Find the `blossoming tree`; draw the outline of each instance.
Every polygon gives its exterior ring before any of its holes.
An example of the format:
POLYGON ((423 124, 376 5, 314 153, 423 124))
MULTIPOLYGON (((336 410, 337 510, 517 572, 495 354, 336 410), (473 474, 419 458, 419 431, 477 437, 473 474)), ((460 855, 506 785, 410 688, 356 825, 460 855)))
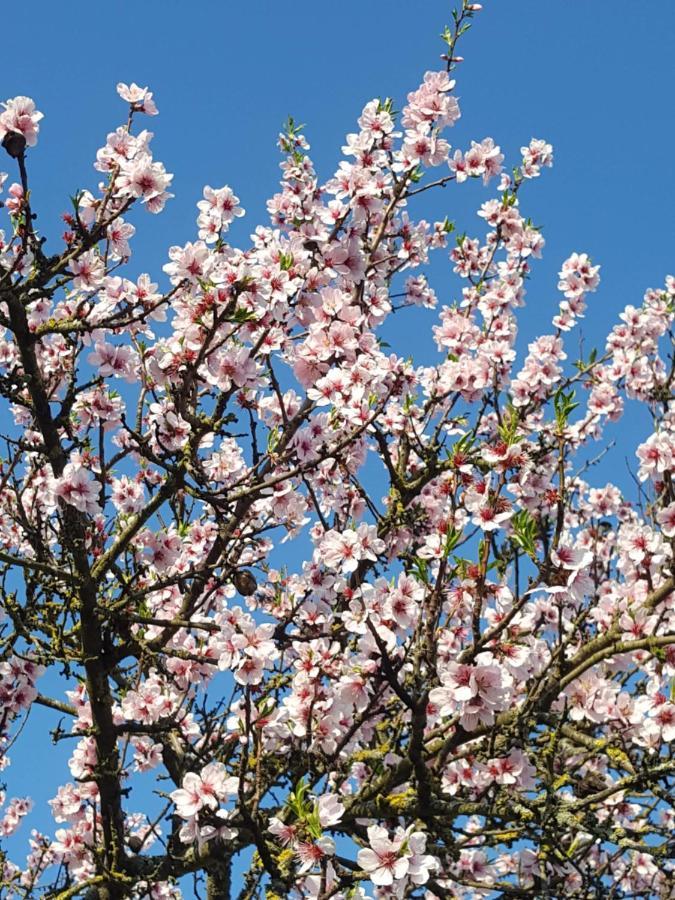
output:
MULTIPOLYGON (((446 134, 461 113, 454 95, 457 42, 480 7, 465 0, 446 30, 443 70, 428 72, 397 115, 389 99, 366 104, 335 176, 319 184, 302 131, 291 120, 281 137, 283 187, 268 203, 271 225, 258 227, 244 250, 227 243, 227 226, 244 212, 230 187, 203 188, 194 242, 169 249, 165 289, 147 273, 132 281, 123 275, 135 230, 128 216, 162 212, 173 177, 151 156, 151 133, 136 124, 158 112, 148 89, 119 84, 129 114, 96 154, 99 188, 75 195, 60 251, 47 256, 28 174, 43 115, 26 96, 9 99, 0 115, 0 140, 16 173, 5 190, 6 232, 0 232, 0 382, 4 428, 0 480, 0 685, 3 764, 21 747, 23 720, 34 703, 54 711, 53 741, 69 741, 73 756, 51 801, 54 829, 27 834, 28 856, 2 853, 2 897, 172 898, 207 893, 209 898, 673 897, 675 604, 673 562, 675 531, 674 278, 626 308, 601 353, 569 365, 565 341, 599 282, 599 266, 576 251, 562 264, 552 328, 516 358, 516 311, 525 304, 525 281, 545 242, 522 210, 534 178, 552 162, 552 146, 534 138, 508 175, 499 146, 490 137, 453 151, 446 134), (390 351, 377 336, 385 319, 437 304, 423 271, 432 250, 446 255, 463 284, 432 330, 439 353, 436 365, 421 366, 390 351), (635 439, 642 504, 634 507, 613 484, 592 487, 585 479, 607 422, 621 418, 625 397, 649 409, 654 430, 635 439), (479 236, 454 236, 451 223, 418 218, 428 189, 477 178, 489 185, 479 236), (285 540, 307 548, 304 564, 282 566, 285 540)), ((29 798, 3 798, 0 832, 8 839, 30 811, 29 798)))

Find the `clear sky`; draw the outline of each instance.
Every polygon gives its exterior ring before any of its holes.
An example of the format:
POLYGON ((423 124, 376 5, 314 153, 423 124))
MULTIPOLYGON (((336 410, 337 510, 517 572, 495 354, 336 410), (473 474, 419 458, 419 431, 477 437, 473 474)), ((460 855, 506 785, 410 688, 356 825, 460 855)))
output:
MULTIPOLYGON (((155 133, 155 154, 175 176, 172 189, 176 196, 160 217, 137 216, 132 269, 160 277, 168 246, 194 239, 195 206, 204 184, 231 184, 249 214, 229 233, 233 242, 245 243, 257 223, 265 222, 265 199, 277 190, 279 156, 274 141, 288 113, 304 124, 321 181, 335 170, 345 134, 353 130, 362 105, 374 96, 392 96, 399 106, 427 69, 440 67, 440 31, 449 17, 449 4, 439 0, 300 0, 277 2, 270 0, 146 0, 105 2, 37 0, 7 5, 3 18, 0 98, 30 94, 45 114, 38 148, 30 153, 29 168, 39 228, 53 240, 63 231, 58 215, 68 207, 68 195, 98 182, 91 163, 107 132, 122 122, 126 110, 114 91, 119 80, 151 86, 161 115, 146 122, 155 133)), ((645 287, 661 285, 666 274, 675 271, 675 119, 673 115, 675 2, 669 0, 484 0, 484 9, 460 47, 466 60, 456 74, 463 117, 447 137, 460 149, 488 135, 501 145, 511 166, 518 161, 518 149, 534 135, 554 144, 555 166, 522 192, 523 211, 545 230, 544 260, 536 262, 521 327, 524 340, 548 328, 558 300, 556 272, 571 251, 587 252, 602 265, 602 286, 590 299, 584 330, 588 344, 600 343, 626 302, 639 305, 645 287)), ((49 828, 44 801, 54 793, 53 761, 69 754, 67 747, 48 757, 49 748, 21 741, 15 749, 11 793, 32 792, 41 805, 33 824, 49 828)), ((483 234, 474 209, 492 194, 474 184, 441 192, 419 211, 430 218, 451 217, 461 231, 483 234)), ((448 267, 435 265, 432 282, 442 302, 452 301, 459 288, 448 267)), ((418 329, 404 331, 408 349, 428 352, 431 340, 418 329)), ((56 720, 42 710, 33 710, 30 734, 37 734, 36 723, 56 720)), ((436 314, 410 313, 430 326, 436 314)), ((622 456, 607 464, 625 472, 622 456)), ((12 171, 7 158, 0 168, 12 171)))

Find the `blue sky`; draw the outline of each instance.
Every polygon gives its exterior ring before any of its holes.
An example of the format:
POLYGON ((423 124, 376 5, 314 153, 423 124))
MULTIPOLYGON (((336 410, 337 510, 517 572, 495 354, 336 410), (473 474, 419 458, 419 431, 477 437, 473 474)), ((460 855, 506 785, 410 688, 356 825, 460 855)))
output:
MULTIPOLYGON (((427 69, 440 67, 440 31, 449 18, 449 5, 439 0, 343 0, 340 5, 312 0, 239 2, 152 0, 98 4, 77 0, 59 4, 44 1, 12 5, 5 16, 0 100, 20 93, 32 96, 45 115, 38 148, 30 153, 29 170, 39 227, 55 249, 69 195, 98 181, 91 163, 107 132, 123 121, 126 110, 114 91, 117 80, 134 81, 152 88, 161 114, 145 124, 156 133, 154 151, 174 176, 174 198, 160 217, 137 215, 132 272, 148 271, 160 280, 168 246, 194 239, 195 206, 204 184, 231 184, 248 213, 231 232, 232 241, 245 243, 257 223, 265 222, 265 199, 277 190, 279 155, 274 142, 288 113, 305 124, 320 181, 329 178, 338 162, 345 133, 353 130, 362 105, 374 96, 393 96, 399 107, 427 69)), ((461 149, 489 134, 501 145, 509 164, 516 164, 520 146, 539 136, 555 145, 555 166, 522 192, 523 211, 545 230, 544 260, 536 262, 521 325, 523 341, 546 329, 557 305, 556 273, 571 251, 587 251, 602 267, 602 286, 590 299, 584 330, 588 346, 599 343, 626 303, 639 304, 645 287, 661 285, 666 274, 675 271, 675 190, 672 39, 675 34, 675 4, 670 0, 637 3, 624 0, 488 0, 460 48, 466 60, 456 74, 463 117, 447 137, 461 149)), ((16 766, 7 774, 13 792, 31 791, 41 804, 54 793, 54 772, 49 747, 30 740, 15 747, 16 766)), ((425 197, 418 214, 456 220, 459 231, 482 234, 475 208, 491 194, 476 183, 425 197)), ((406 352, 430 353, 433 314, 411 312, 420 326, 411 331, 407 319, 393 329, 394 337, 404 337, 406 352)), ((432 281, 442 303, 452 301, 460 288, 449 267, 436 264, 432 281)), ((53 714, 34 709, 29 734, 38 736, 37 723, 57 723, 53 714)), ((607 476, 625 481, 622 454, 607 462, 607 476)), ((43 805, 33 823, 46 828, 50 820, 43 805)), ((12 171, 7 158, 0 168, 12 171)))

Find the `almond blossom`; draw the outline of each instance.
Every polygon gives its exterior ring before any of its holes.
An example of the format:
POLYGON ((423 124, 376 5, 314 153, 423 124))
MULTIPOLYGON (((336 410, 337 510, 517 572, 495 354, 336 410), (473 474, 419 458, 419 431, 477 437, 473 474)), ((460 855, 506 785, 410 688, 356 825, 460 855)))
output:
POLYGON ((99 509, 99 501, 100 487, 95 480, 91 471, 80 464, 74 463, 68 463, 61 476, 56 482, 54 489, 55 498, 60 499, 65 503, 73 506, 81 512, 92 513, 97 513, 99 509))
POLYGON ((408 872, 410 865, 409 858, 401 852, 403 847, 404 839, 403 834, 391 840, 386 829, 380 826, 373 825, 368 828, 369 847, 360 850, 357 857, 358 864, 368 875, 373 884, 380 886, 392 885, 394 881, 402 879, 408 872))
POLYGON ((44 114, 38 111, 33 100, 28 97, 18 96, 7 100, 1 104, 3 110, 0 114, 0 141, 4 140, 7 134, 14 132, 20 134, 25 138, 27 146, 34 147, 37 143, 37 138, 40 128, 39 122, 44 118, 44 114))

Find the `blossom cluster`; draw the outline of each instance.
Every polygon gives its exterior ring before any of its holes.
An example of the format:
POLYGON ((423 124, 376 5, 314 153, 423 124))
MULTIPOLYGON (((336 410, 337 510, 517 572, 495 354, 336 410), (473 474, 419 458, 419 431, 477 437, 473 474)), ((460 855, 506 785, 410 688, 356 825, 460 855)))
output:
MULTIPOLYGON (((462 898, 551 894, 673 897, 671 855, 675 672, 673 327, 675 277, 624 310, 601 352, 570 366, 567 336, 600 284, 598 263, 575 251, 561 265, 558 287, 563 296, 550 332, 519 345, 518 320, 545 239, 526 214, 527 192, 554 157, 551 145, 534 137, 508 175, 504 152, 490 136, 453 150, 447 132, 460 121, 454 47, 479 5, 464 2, 446 36, 446 67, 425 73, 398 115, 391 100, 367 101, 332 178, 320 182, 302 129, 290 119, 280 138, 282 186, 268 202, 269 224, 257 226, 243 250, 229 243, 229 228, 244 212, 232 188, 204 186, 192 240, 169 247, 162 280, 121 274, 134 246, 136 205, 160 213, 173 178, 150 152, 151 132, 135 130, 136 116, 158 113, 149 88, 119 83, 129 120, 109 134, 93 165, 104 178, 95 190, 77 192, 60 253, 47 259, 31 223, 35 202, 25 184, 7 191, 8 232, 0 234, 0 260, 6 287, 0 307, 0 389, 9 424, 0 472, 0 564, 6 583, 0 637, 1 760, 33 703, 63 718, 52 738, 70 741, 69 777, 50 798, 54 835, 32 834, 27 866, 4 862, 0 883, 9 896, 26 896, 38 883, 53 891, 99 890, 175 900, 187 875, 203 870, 210 895, 223 897, 236 857, 253 858, 246 889, 292 898, 462 898), (649 409, 649 425, 632 430, 640 504, 617 484, 589 481, 608 425, 620 419, 629 400, 649 409), (473 234, 418 216, 424 190, 473 179, 484 193, 473 234), (420 314, 434 318, 435 361, 422 365, 384 338, 393 318, 420 314), (433 254, 445 256, 459 286, 451 296, 425 269, 433 254)), ((0 127, 34 148, 42 116, 27 97, 4 103, 0 127)), ((0 837, 13 834, 29 811, 29 800, 15 799, 4 809, 0 837)))

